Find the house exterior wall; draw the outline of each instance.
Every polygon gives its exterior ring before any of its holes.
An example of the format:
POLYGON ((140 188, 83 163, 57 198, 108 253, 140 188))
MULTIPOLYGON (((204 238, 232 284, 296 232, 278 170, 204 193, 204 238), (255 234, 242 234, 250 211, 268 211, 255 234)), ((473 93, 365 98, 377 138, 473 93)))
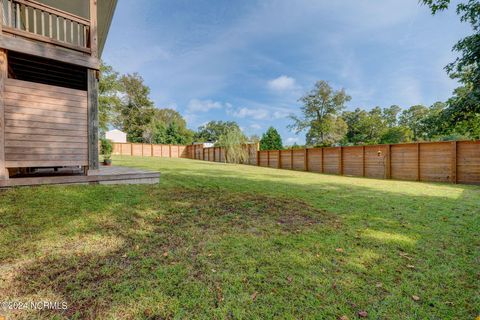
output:
POLYGON ((83 166, 87 174, 94 174, 98 167, 98 82, 101 50, 106 38, 117 0, 44 0, 36 1, 4 0, 0 16, 0 179, 9 179, 9 168, 72 166, 83 166), (48 59, 41 68, 26 63, 19 66, 24 69, 28 67, 31 79, 15 79, 15 73, 10 72, 8 60, 11 52, 48 59), (58 61, 85 69, 85 89, 78 87, 72 88, 64 82, 74 83, 72 77, 58 74, 49 68, 50 62, 54 66, 58 61), (52 75, 62 83, 46 83, 43 75, 52 75), (43 19, 46 12, 53 19, 43 19))
POLYGON ((87 131, 87 92, 83 91, 7 78, 5 82, 4 103, 5 131, 5 167, 10 168, 53 166, 88 166, 87 131))

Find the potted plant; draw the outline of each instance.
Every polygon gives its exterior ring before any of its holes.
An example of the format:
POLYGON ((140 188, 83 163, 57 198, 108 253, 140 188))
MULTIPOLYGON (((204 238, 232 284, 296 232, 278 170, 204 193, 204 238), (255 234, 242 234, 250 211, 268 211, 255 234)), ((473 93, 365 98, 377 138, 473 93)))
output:
POLYGON ((100 151, 103 157, 103 165, 110 166, 112 161, 111 162, 111 158, 113 147, 111 141, 107 139, 103 138, 102 140, 101 138, 100 151))

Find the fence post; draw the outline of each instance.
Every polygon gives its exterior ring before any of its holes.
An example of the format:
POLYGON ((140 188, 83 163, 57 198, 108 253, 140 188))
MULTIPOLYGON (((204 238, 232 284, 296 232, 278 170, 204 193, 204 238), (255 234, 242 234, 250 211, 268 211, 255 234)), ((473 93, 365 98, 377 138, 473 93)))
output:
POLYGON ((388 144, 387 149, 386 159, 386 163, 385 164, 386 168, 384 168, 385 172, 386 179, 391 179, 392 175, 391 158, 391 144, 388 144))
POLYGON ((293 164, 294 157, 293 156, 293 147, 291 150, 291 164, 290 168, 292 171, 294 167, 293 164))
POLYGON ((216 162, 216 148, 218 147, 213 147, 213 162, 216 162))
POLYGON ((270 167, 270 150, 267 150, 267 167, 270 167))
POLYGON ((324 149, 322 146, 321 151, 321 173, 324 173, 324 149))
POLYGON ((457 141, 453 141, 452 143, 451 160, 451 182, 455 184, 457 183, 457 141))
POLYGON ((343 148, 341 145, 340 147, 339 154, 340 152, 339 159, 339 174, 342 175, 343 175, 343 148))
POLYGON ((278 155, 277 168, 280 169, 281 169, 281 150, 278 150, 278 155))
POLYGON ((417 143, 417 181, 420 181, 420 143, 417 143))
POLYGON ((260 150, 257 150, 256 163, 257 166, 260 166, 260 150))
POLYGON ((362 177, 365 177, 365 146, 362 146, 362 177))
POLYGON ((170 159, 172 155, 171 148, 171 144, 169 144, 169 157, 170 159))
POLYGON ((304 153, 304 171, 308 171, 308 150, 309 149, 305 148, 304 153))
POLYGON ((133 155, 133 143, 130 143, 131 155, 132 157, 133 155))

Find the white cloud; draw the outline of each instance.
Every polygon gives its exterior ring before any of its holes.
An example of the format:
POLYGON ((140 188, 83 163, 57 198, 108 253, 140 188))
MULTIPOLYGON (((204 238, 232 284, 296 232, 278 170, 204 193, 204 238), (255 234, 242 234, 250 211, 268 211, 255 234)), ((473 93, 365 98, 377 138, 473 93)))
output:
MULTIPOLYGON (((192 97, 227 96, 239 106, 257 107, 236 101, 242 98, 257 99, 256 93, 263 90, 280 93, 277 97, 297 99, 304 91, 297 95, 295 90, 284 89, 300 84, 310 87, 313 82, 321 78, 340 84, 353 96, 352 105, 374 106, 393 103, 404 104, 422 98, 429 101, 442 100, 449 96, 456 83, 445 76, 443 66, 455 58, 449 57, 432 62, 442 52, 450 53, 451 47, 469 26, 461 25, 453 10, 432 18, 427 7, 418 5, 418 1, 387 0, 383 1, 367 0, 322 1, 300 0, 293 2, 289 0, 240 1, 231 6, 215 6, 204 12, 183 10, 188 7, 174 5, 173 10, 156 11, 158 1, 138 0, 119 3, 104 55, 105 59, 121 72, 140 72, 154 93, 166 97, 157 101, 174 100, 184 106, 192 97), (397 78, 402 56, 414 57, 411 66, 426 65, 425 71, 412 73, 422 87, 398 88, 391 80, 397 78), (244 87, 240 98, 228 89, 244 87), (284 76, 273 79, 264 78, 273 73, 284 76), (345 63, 345 59, 352 51, 351 63, 345 63), (441 76, 431 74, 436 69, 441 76), (304 32, 313 29, 319 32, 304 32), (388 86, 395 87, 386 92, 388 86)), ((277 106, 286 105, 273 100, 267 102, 263 97, 262 101, 277 106)), ((285 117, 284 113, 274 113, 273 118, 285 117)))
POLYGON ((250 128, 251 128, 255 130, 261 129, 262 127, 262 126, 256 123, 252 124, 251 123, 250 128))
POLYGON ((275 119, 279 119, 286 118, 292 113, 290 109, 284 108, 278 108, 273 112, 273 116, 275 119))
MULTIPOLYGON (((222 109, 224 106, 221 102, 214 101, 210 100, 204 100, 192 99, 188 104, 187 108, 187 112, 207 112, 211 110, 218 109, 222 109)), ((228 108, 230 104, 226 103, 225 105, 228 108)))
POLYGON ((251 118, 257 120, 263 120, 269 118, 269 111, 265 109, 253 109, 242 107, 244 108, 235 109, 237 110, 230 109, 229 114, 235 117, 240 118, 251 118))
POLYGON ((268 87, 272 90, 278 92, 290 91, 296 88, 296 81, 294 78, 286 76, 287 75, 283 75, 279 77, 268 81, 268 87))

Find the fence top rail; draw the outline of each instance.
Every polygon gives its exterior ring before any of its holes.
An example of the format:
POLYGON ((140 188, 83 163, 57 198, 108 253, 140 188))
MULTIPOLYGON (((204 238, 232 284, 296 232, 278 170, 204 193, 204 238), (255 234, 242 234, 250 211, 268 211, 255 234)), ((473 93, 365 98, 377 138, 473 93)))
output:
POLYGON ((144 145, 148 145, 169 146, 178 146, 187 147, 191 145, 186 145, 168 144, 156 144, 144 143, 138 142, 140 143, 132 142, 113 142, 111 143, 118 144, 131 144, 144 145))
POLYGON ((339 146, 317 147, 312 147, 291 149, 278 149, 260 150, 257 151, 261 152, 268 152, 289 151, 287 152, 298 150, 306 150, 304 149, 313 150, 329 149, 342 148, 354 148, 373 147, 377 147, 400 146, 405 145, 428 144, 445 144, 454 142, 461 143, 467 143, 480 144, 480 140, 449 140, 447 141, 427 141, 409 142, 390 144, 368 144, 349 146, 339 146))

